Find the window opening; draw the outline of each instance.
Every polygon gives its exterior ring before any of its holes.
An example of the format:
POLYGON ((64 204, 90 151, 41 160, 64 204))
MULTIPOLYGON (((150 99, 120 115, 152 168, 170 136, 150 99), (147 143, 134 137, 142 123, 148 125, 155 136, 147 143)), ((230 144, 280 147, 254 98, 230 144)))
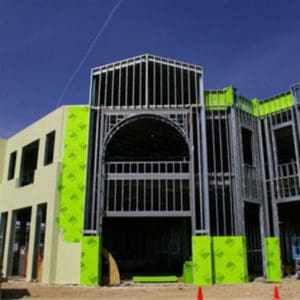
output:
POLYGON ((25 186, 34 182, 34 174, 37 167, 38 154, 39 144, 39 140, 36 140, 30 144, 24 147, 23 146, 21 163, 20 176, 20 181, 19 185, 22 186, 20 187, 25 186))
POLYGON ((249 165, 253 165, 253 161, 252 146, 252 138, 253 134, 252 131, 246 128, 242 127, 241 131, 242 133, 242 145, 243 157, 243 161, 244 163, 249 165))
POLYGON ((55 135, 55 131, 52 131, 46 135, 45 149, 44 160, 44 164, 45 166, 51 164, 53 161, 54 153, 55 135))
POLYGON ((15 174, 15 170, 16 162, 17 152, 15 151, 10 154, 9 166, 8 173, 8 180, 10 180, 14 178, 15 174))
POLYGON ((288 163, 293 162, 296 160, 295 149, 294 143, 292 126, 289 125, 275 130, 274 131, 275 140, 277 152, 277 156, 278 164, 284 164, 288 163))

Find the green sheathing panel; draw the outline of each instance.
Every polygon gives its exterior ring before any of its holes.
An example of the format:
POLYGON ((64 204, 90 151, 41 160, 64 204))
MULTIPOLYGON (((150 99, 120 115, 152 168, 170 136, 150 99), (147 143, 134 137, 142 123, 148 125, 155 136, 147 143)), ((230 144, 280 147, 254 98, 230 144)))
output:
POLYGON ((245 237, 237 236, 223 236, 221 237, 213 237, 213 249, 214 271, 215 283, 226 284, 243 283, 248 282, 247 257, 246 245, 246 241, 245 237))
POLYGON ((177 282, 177 277, 175 276, 135 276, 132 278, 133 282, 146 283, 164 282, 177 282))
POLYGON ((234 102, 234 91, 233 87, 229 86, 221 90, 215 90, 205 91, 204 93, 204 97, 206 109, 211 110, 221 110, 225 109, 229 106, 231 106, 234 102))
POLYGON ((81 262, 81 270, 80 285, 94 285, 101 284, 101 259, 100 255, 102 247, 102 240, 98 237, 84 236, 82 239, 81 262))
POLYGON ((60 198, 59 227, 64 233, 63 239, 67 242, 80 242, 82 237, 83 225, 83 217, 85 185, 87 158, 88 126, 88 122, 89 112, 88 107, 68 107, 64 142, 64 155, 62 159, 62 163, 63 167, 59 186, 60 198))
POLYGON ((253 115, 257 117, 259 116, 259 112, 260 100, 256 98, 252 99, 251 101, 253 109, 253 115))
POLYGON ((290 91, 286 92, 265 100, 261 101, 255 98, 251 100, 241 96, 235 97, 236 89, 230 86, 220 90, 212 90, 204 91, 204 95, 205 105, 207 110, 224 110, 233 105, 244 111, 257 117, 261 117, 287 109, 293 106, 294 102, 292 94, 290 91))
POLYGON ((192 261, 186 261, 183 266, 183 282, 188 284, 192 284, 193 282, 193 265, 192 261))
POLYGON ((98 237, 87 237, 83 236, 83 228, 85 189, 87 158, 88 129, 89 115, 89 109, 85 106, 76 106, 72 107, 67 107, 67 113, 64 138, 64 154, 62 160, 62 171, 58 188, 60 195, 60 202, 58 223, 60 228, 63 232, 63 241, 71 243, 81 243, 81 266, 80 283, 83 285, 95 285, 101 282, 101 274, 100 270, 101 239, 98 237))
POLYGON ((193 274, 193 284, 198 286, 211 285, 213 284, 212 261, 212 238, 209 236, 192 236, 192 252, 193 274))
POLYGON ((272 282, 280 282, 281 280, 281 265, 280 254, 279 241, 278 237, 267 237, 269 238, 265 238, 265 250, 267 265, 267 281, 272 282))
POLYGON ((291 92, 288 92, 281 94, 272 98, 259 102, 259 106, 258 111, 259 116, 263 116, 271 114, 288 108, 293 106, 294 105, 294 101, 291 92))

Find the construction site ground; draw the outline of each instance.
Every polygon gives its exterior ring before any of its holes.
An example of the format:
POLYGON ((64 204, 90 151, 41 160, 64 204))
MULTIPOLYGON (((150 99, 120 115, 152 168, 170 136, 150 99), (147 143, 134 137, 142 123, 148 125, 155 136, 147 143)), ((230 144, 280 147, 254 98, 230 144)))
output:
MULTIPOLYGON (((10 280, 7 282, 2 283, 2 299, 73 299, 71 300, 82 299, 137 300, 147 299, 156 300, 160 299, 169 300, 176 300, 197 299, 199 288, 191 285, 181 283, 137 284, 130 281, 123 282, 120 286, 112 287, 105 286, 99 287, 87 287, 71 285, 53 285, 30 282, 26 282, 23 280, 10 280)), ((261 278, 246 284, 224 285, 217 285, 202 287, 202 300, 215 299, 257 299, 261 300, 274 299, 274 291, 276 286, 279 291, 279 299, 300 300, 300 281, 292 276, 284 279, 281 283, 267 283, 261 278)))

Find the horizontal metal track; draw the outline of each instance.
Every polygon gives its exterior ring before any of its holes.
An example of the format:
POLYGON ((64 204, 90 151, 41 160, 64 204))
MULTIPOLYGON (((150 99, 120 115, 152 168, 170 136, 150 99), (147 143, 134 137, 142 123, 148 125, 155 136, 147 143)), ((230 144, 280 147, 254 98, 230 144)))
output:
POLYGON ((104 216, 107 217, 191 217, 192 214, 191 211, 184 211, 180 212, 174 211, 175 212, 169 211, 164 212, 162 211, 146 211, 140 212, 142 211, 136 212, 132 211, 124 212, 120 212, 106 211, 104 216))

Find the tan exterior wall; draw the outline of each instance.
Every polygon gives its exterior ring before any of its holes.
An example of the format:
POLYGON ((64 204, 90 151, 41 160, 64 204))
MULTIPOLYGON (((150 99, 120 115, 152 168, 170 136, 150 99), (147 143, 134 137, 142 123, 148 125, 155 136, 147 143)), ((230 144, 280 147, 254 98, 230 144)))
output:
POLYGON ((56 283, 65 284, 69 284, 71 283, 76 284, 80 284, 80 273, 81 251, 81 243, 72 243, 63 241, 63 234, 60 234, 59 236, 57 248, 57 252, 59 255, 57 256, 56 279, 56 283))
POLYGON ((62 167, 61 160, 64 149, 64 135, 67 107, 61 107, 7 140, 7 141, 0 140, 0 179, 4 177, 0 186, 0 213, 4 212, 8 212, 8 217, 3 264, 3 269, 6 276, 9 269, 9 261, 12 261, 11 254, 12 244, 9 243, 9 237, 11 233, 13 211, 31 206, 31 224, 28 255, 28 259, 26 280, 32 280, 32 268, 36 218, 37 206, 43 203, 47 204, 46 224, 44 248, 43 270, 41 281, 47 283, 68 283, 79 284, 80 280, 80 259, 81 243, 68 243, 64 242, 56 220, 59 216, 59 194, 57 188, 62 167), (39 138, 39 147, 37 167, 34 177, 34 183, 21 187, 19 185, 19 180, 22 152, 22 148, 39 138), (44 159, 46 135, 55 129, 55 135, 54 158, 51 164, 44 166, 44 159), (9 165, 10 153, 17 151, 15 175, 14 179, 8 181, 6 176, 9 165))

